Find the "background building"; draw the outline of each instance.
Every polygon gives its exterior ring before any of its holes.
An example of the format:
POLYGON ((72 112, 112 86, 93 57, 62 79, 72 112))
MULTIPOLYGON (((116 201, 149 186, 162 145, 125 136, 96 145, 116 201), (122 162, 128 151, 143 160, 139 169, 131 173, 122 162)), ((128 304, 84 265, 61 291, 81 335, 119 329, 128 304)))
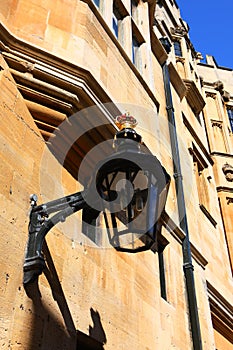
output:
POLYGON ((213 57, 208 56, 203 64, 201 54, 196 52, 188 36, 188 25, 180 16, 178 4, 173 0, 40 0, 2 0, 0 4, 1 27, 0 34, 0 111, 1 115, 0 130, 0 221, 1 225, 0 342, 1 349, 48 349, 52 350, 79 349, 106 349, 185 350, 193 348, 192 326, 190 322, 190 307, 184 273, 187 265, 184 259, 184 246, 187 236, 178 210, 176 181, 181 179, 181 174, 174 172, 173 165, 175 154, 168 120, 174 117, 177 131, 182 178, 195 281, 195 289, 201 334, 202 349, 228 350, 233 348, 232 268, 233 258, 233 69, 218 66, 213 57), (29 194, 38 193, 40 203, 77 191, 84 186, 96 159, 90 158, 82 172, 78 175, 79 166, 94 147, 112 138, 115 133, 114 117, 128 110, 138 121, 138 130, 150 151, 157 156, 172 178, 158 242, 158 252, 149 251, 136 254, 120 253, 113 249, 102 249, 83 231, 79 213, 54 229, 48 235, 43 249, 47 266, 38 283, 23 288, 23 264, 28 233, 29 194), (60 126, 69 119, 73 133, 59 135, 60 126), (76 124, 72 124, 72 115, 79 112, 76 124), (94 111, 94 119, 86 111, 94 111))

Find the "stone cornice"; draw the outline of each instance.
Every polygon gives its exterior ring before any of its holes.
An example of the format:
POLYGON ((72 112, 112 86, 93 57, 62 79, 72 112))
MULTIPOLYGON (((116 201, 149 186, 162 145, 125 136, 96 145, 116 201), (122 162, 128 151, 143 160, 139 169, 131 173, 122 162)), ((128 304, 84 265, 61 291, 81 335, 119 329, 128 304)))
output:
POLYGON ((224 186, 218 186, 217 188, 217 192, 218 192, 233 193, 233 188, 224 186))
MULTIPOLYGON (((164 212, 162 216, 162 220, 161 220, 164 227, 166 227, 168 230, 179 243, 181 244, 185 237, 185 234, 183 230, 178 226, 166 212, 164 212)), ((191 251, 193 259, 204 269, 208 263, 208 262, 204 256, 201 253, 195 246, 192 242, 190 242, 191 246, 191 251)))
POLYGON ((163 65, 167 59, 168 57, 168 56, 163 46, 160 41, 157 37, 153 30, 151 32, 151 48, 153 53, 158 60, 161 65, 163 65))
MULTIPOLYGON (((15 37, 0 23, 0 43, 1 53, 7 64, 20 92, 21 92, 38 128, 46 141, 54 137, 54 132, 63 121, 76 112, 88 107, 96 105, 96 116, 102 128, 86 135, 82 138, 82 142, 75 142, 70 153, 66 156, 65 167, 76 179, 77 175, 77 169, 83 158, 92 146, 91 145, 100 143, 107 139, 111 139, 115 133, 116 128, 113 119, 120 112, 102 87, 90 72, 78 66, 39 48, 21 40, 15 37)), ((56 134, 60 141, 54 146, 47 142, 48 146, 59 162, 59 153, 63 154, 63 149, 67 142, 66 138, 56 134)), ((89 130, 92 130, 92 120, 89 120, 89 130)), ((88 176, 88 169, 84 176, 88 176)))
POLYGON ((172 84, 179 96, 181 100, 182 100, 185 95, 187 91, 187 89, 184 83, 176 69, 172 63, 170 62, 168 66, 170 75, 170 79, 172 84))
POLYGON ((205 102, 195 83, 191 80, 184 79, 184 82, 187 88, 187 90, 186 97, 189 104, 194 111, 197 115, 202 111, 205 105, 205 102))
POLYGON ((82 90, 86 92, 84 93, 89 101, 92 100, 92 104, 97 104, 111 102, 111 99, 90 72, 74 64, 54 55, 49 52, 16 37, 12 35, 2 23, 0 23, 0 48, 5 59, 11 62, 21 62, 25 66, 26 70, 32 73, 33 70, 38 69, 45 72, 49 69, 54 71, 54 75, 61 73, 64 81, 68 81, 71 79, 76 80, 77 87, 78 86, 82 85, 82 90))
POLYGON ((228 339, 231 343, 233 339, 232 335, 233 323, 233 310, 232 303, 231 303, 224 298, 222 294, 221 294, 215 289, 211 283, 207 281, 207 288, 210 306, 211 312, 212 320, 216 329, 227 339, 228 339))
POLYGON ((210 156, 211 155, 212 156, 216 156, 225 157, 233 159, 233 155, 228 153, 216 152, 211 152, 210 156))
MULTIPOLYGON (((93 104, 107 103, 112 101, 111 97, 106 92, 99 82, 95 79, 91 72, 64 59, 51 53, 50 52, 35 45, 33 45, 11 34, 9 30, 0 22, 0 48, 2 52, 9 53, 33 63, 38 62, 62 71, 64 73, 83 80, 87 93, 89 89, 91 99, 94 96, 93 104)), ((114 42, 127 63, 132 70, 139 81, 142 85, 148 95, 155 104, 157 108, 159 108, 159 104, 154 94, 126 53, 108 26, 103 19, 93 2, 89 0, 82 0, 87 2, 100 21, 107 33, 114 42)))
POLYGON ((217 224, 217 222, 216 221, 210 213, 203 204, 199 204, 201 205, 199 206, 201 210, 205 215, 214 227, 216 228, 217 224))
POLYGON ((176 26, 175 28, 171 28, 171 33, 173 37, 174 35, 174 39, 175 41, 177 37, 182 37, 186 35, 187 35, 188 31, 182 26, 176 26))

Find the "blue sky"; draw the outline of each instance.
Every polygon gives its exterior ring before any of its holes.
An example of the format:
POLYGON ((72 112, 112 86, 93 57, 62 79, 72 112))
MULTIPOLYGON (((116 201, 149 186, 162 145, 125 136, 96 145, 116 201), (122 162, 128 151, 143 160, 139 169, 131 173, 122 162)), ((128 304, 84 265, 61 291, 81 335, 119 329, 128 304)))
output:
POLYGON ((233 69, 233 0, 176 0, 181 12, 181 16, 189 25, 190 29, 189 33, 191 41, 196 49, 194 50, 201 52, 203 56, 207 54, 214 56, 218 65, 233 69))

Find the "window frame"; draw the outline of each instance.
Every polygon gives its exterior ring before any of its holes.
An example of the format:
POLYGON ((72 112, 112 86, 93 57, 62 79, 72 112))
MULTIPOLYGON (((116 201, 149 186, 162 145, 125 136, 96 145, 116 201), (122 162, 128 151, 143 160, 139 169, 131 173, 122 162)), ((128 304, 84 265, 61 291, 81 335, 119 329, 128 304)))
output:
POLYGON ((160 296, 166 301, 168 301, 167 294, 166 272, 166 266, 164 256, 164 251, 167 246, 169 243, 169 241, 160 233, 158 234, 157 249, 158 257, 159 271, 160 291, 160 296))
POLYGON ((113 5, 112 18, 112 30, 117 39, 119 39, 119 32, 120 28, 119 27, 120 15, 116 8, 113 5))
POLYGON ((167 294, 166 277, 165 270, 164 253, 164 249, 165 247, 159 245, 158 250, 158 256, 159 270, 160 288, 160 295, 163 299, 167 301, 167 294))
POLYGON ((175 56, 179 57, 183 57, 181 42, 181 41, 177 39, 177 40, 174 41, 173 44, 175 56))
POLYGON ((231 133, 233 133, 233 106, 229 106, 229 104, 226 109, 227 109, 227 113, 230 126, 231 133))
POLYGON ((121 0, 113 0, 112 6, 112 10, 111 29, 114 35, 119 42, 122 46, 124 49, 124 20, 129 14, 126 9, 124 5, 121 0), (117 32, 114 28, 114 22, 116 24, 117 32))

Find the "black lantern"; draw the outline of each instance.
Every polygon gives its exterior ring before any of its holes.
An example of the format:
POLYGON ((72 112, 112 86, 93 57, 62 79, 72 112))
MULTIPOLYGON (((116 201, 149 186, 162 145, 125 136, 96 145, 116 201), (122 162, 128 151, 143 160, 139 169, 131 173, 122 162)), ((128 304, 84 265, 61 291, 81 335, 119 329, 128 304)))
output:
MULTIPOLYGON (((137 252, 152 249, 156 249, 156 236, 160 223, 159 219, 164 209, 169 185, 170 181, 170 177, 160 163, 157 158, 149 153, 145 146, 141 145, 141 136, 133 129, 136 124, 135 118, 128 115, 124 115, 117 118, 117 124, 121 130, 115 136, 114 145, 116 149, 115 153, 107 158, 99 165, 95 176, 90 185, 90 189, 94 187, 102 199, 102 210, 104 214, 104 218, 110 244, 116 249, 120 251, 131 252, 137 252)), ((84 217, 88 217, 84 208, 84 217)), ((91 190, 90 194, 96 193, 91 190)))
POLYGON ((159 219, 164 208, 170 181, 170 177, 155 156, 151 155, 147 149, 141 142, 141 136, 133 129, 136 124, 135 118, 126 114, 117 118, 117 124, 121 130, 116 134, 114 141, 116 152, 99 163, 89 184, 84 191, 80 192, 40 205, 36 204, 36 197, 32 195, 31 202, 32 206, 30 215, 28 243, 24 265, 24 284, 31 282, 39 276, 45 267, 45 263, 42 252, 42 247, 45 236, 54 225, 65 220, 69 216, 82 209, 83 213, 82 218, 84 223, 92 224, 102 211, 103 214, 110 244, 119 251, 132 252, 137 252, 151 249, 156 251, 156 235, 160 223, 159 219), (56 214, 50 218, 51 213, 56 214))

